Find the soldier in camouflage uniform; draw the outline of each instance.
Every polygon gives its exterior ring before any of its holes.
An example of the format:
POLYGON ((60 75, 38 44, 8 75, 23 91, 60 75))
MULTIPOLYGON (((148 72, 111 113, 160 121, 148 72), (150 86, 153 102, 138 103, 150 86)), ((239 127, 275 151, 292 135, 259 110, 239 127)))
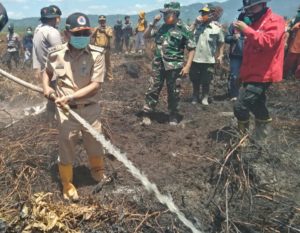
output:
MULTIPOLYGON (((150 24, 145 33, 145 37, 154 37, 156 45, 152 67, 153 71, 152 84, 146 93, 144 112, 148 113, 153 111, 158 102, 159 95, 162 89, 165 80, 166 80, 168 96, 168 107, 170 114, 170 124, 175 126, 178 122, 178 107, 180 86, 175 84, 181 76, 186 76, 189 72, 193 57, 196 44, 192 33, 189 31, 187 26, 178 18, 180 13, 180 4, 177 2, 172 2, 164 5, 164 9, 162 11, 165 23, 158 28, 154 27, 161 18, 161 14, 155 17, 153 23, 150 24), (185 47, 189 51, 188 58, 186 65, 184 63, 184 51, 185 47)), ((146 113, 143 121, 144 125, 152 123, 146 113)))

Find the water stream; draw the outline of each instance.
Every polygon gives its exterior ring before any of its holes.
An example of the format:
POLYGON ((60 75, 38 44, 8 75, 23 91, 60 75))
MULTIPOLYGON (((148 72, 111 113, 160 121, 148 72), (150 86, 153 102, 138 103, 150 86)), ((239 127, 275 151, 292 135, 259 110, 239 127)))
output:
POLYGON ((203 233, 195 227, 192 222, 188 220, 175 204, 171 198, 165 195, 161 194, 156 185, 156 184, 150 182, 148 178, 137 168, 133 164, 127 157, 125 153, 123 153, 109 141, 105 139, 104 135, 103 135, 98 132, 87 122, 75 112, 70 109, 69 113, 88 130, 95 139, 102 144, 102 145, 110 154, 114 155, 116 159, 124 164, 125 166, 134 177, 141 181, 148 192, 153 192, 157 198, 161 203, 166 205, 172 213, 176 214, 177 216, 184 225, 191 229, 192 233, 203 233))

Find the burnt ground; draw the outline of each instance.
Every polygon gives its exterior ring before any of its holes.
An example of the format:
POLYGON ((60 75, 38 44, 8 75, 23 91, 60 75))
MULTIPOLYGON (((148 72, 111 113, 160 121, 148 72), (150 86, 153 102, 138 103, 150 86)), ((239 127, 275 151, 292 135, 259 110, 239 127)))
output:
MULTIPOLYGON (((101 119, 110 131, 113 143, 127 154, 128 158, 165 194, 170 195, 178 206, 195 225, 204 232, 240 232, 244 233, 261 232, 300 232, 300 149, 299 142, 300 124, 299 117, 300 109, 298 105, 300 83, 292 79, 273 86, 269 92, 269 105, 273 115, 272 132, 267 144, 261 146, 253 140, 250 133, 248 146, 241 148, 241 138, 235 129, 236 123, 232 114, 232 104, 226 97, 226 74, 215 78, 212 94, 212 104, 206 108, 190 105, 191 85, 188 80, 182 82, 183 88, 181 106, 182 120, 177 127, 169 126, 166 104, 166 93, 164 89, 156 113, 152 115, 153 123, 149 126, 141 126, 141 121, 144 93, 148 86, 148 78, 150 71, 150 60, 146 58, 118 57, 113 56, 115 81, 104 83, 99 97, 102 111, 101 119)), ((20 121, 7 128, 9 120, 3 111, 12 112, 14 117, 25 106, 36 104, 43 101, 41 97, 0 78, 2 115, 0 133, 0 232, 30 232, 182 232, 191 232, 151 194, 147 193, 139 181, 134 178, 120 163, 108 156, 106 160, 107 173, 114 178, 112 183, 101 188, 90 178, 85 152, 79 147, 75 168, 74 183, 81 197, 79 203, 67 203, 62 200, 56 162, 58 151, 56 138, 58 133, 56 129, 45 120, 45 114, 23 117, 20 121)), ((28 81, 32 80, 30 72, 18 70, 13 73, 28 81)), ((219 74, 225 73, 219 70, 219 74)))

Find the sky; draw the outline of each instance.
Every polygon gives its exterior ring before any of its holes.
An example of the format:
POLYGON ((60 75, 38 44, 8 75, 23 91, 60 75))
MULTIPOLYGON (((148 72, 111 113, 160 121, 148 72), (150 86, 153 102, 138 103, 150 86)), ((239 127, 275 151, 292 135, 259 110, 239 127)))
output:
MULTIPOLYGON (((82 12, 86 14, 92 14, 97 15, 104 14, 108 15, 113 14, 137 14, 140 10, 144 10, 147 12, 152 10, 161 8, 165 2, 170 2, 170 0, 0 0, 7 10, 9 18, 16 19, 20 19, 30 17, 40 17, 40 8, 53 4, 59 6, 63 13, 63 17, 66 17, 70 14, 76 12, 82 12)), ((206 3, 212 0, 178 0, 183 5, 188 5, 194 3, 204 2, 206 3)), ((222 2, 226 0, 216 0, 222 2)))

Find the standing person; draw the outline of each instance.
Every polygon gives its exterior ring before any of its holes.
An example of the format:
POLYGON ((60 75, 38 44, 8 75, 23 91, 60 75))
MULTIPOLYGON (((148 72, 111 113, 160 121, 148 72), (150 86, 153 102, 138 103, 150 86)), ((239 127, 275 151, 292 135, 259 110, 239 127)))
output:
POLYGON ((55 101, 57 107, 59 126, 59 172, 63 188, 63 198, 74 201, 78 200, 78 194, 76 189, 72 182, 73 176, 73 167, 75 156, 75 152, 76 138, 80 132, 82 133, 83 143, 88 156, 92 177, 99 182, 105 178, 104 171, 103 150, 102 145, 95 140, 80 124, 69 115, 66 115, 61 107, 68 105, 71 109, 79 114, 93 126, 97 131, 101 132, 101 124, 98 120, 100 109, 96 95, 104 78, 105 66, 103 49, 89 44, 92 31, 88 17, 84 14, 80 13, 73 13, 66 20, 66 25, 65 36, 68 42, 64 44, 52 48, 49 54, 45 72, 43 72, 43 84, 44 94, 47 98, 52 99, 54 92, 57 97, 55 101), (49 84, 53 76, 57 76, 57 83, 54 90, 49 84))
MULTIPOLYGON (((229 44, 230 46, 229 52, 230 64, 230 76, 228 85, 229 95, 231 99, 231 101, 236 101, 239 93, 239 86, 238 81, 240 69, 242 62, 243 55, 244 35, 239 31, 235 29, 233 24, 231 24, 228 29, 228 31, 225 37, 225 42, 229 44)), ((242 20, 244 16, 241 14, 238 18, 238 20, 242 20)))
POLYGON ((106 74, 106 78, 109 80, 113 80, 112 66, 111 63, 111 40, 113 36, 113 29, 110 27, 106 25, 106 16, 102 15, 100 15, 98 19, 99 25, 97 28, 95 28, 94 32, 91 39, 91 43, 94 45, 101 47, 106 50, 105 51, 105 58, 106 74))
POLYGON ((14 32, 14 25, 12 24, 11 23, 8 27, 7 42, 7 58, 6 63, 9 70, 11 71, 12 67, 11 64, 11 60, 13 59, 15 63, 16 69, 18 66, 20 58, 19 51, 21 47, 21 45, 20 38, 18 34, 14 32))
POLYGON ((243 60, 240 72, 240 81, 242 84, 238 98, 234 106, 234 114, 238 121, 239 130, 244 133, 248 130, 249 126, 250 112, 254 113, 255 119, 255 132, 257 141, 265 138, 268 134, 269 125, 272 120, 266 105, 266 92, 272 83, 281 81, 283 74, 284 48, 285 44, 285 23, 283 18, 273 13, 271 9, 267 7, 268 0, 243 0, 243 7, 241 10, 245 11, 245 17, 244 21, 247 21, 249 25, 242 21, 238 21, 234 22, 234 27, 245 35, 245 39, 243 55, 243 60))
POLYGON ((147 27, 147 22, 145 18, 146 15, 144 11, 141 11, 138 16, 139 17, 138 22, 136 28, 136 52, 140 54, 143 54, 145 47, 144 33, 147 27))
POLYGON ((289 76, 290 72, 294 74, 296 79, 300 79, 300 8, 299 6, 296 17, 291 21, 288 27, 287 40, 287 46, 288 50, 284 65, 284 74, 285 76, 289 76))
POLYGON ((56 7, 52 7, 48 6, 50 7, 45 7, 41 9, 41 17, 40 19, 41 23, 35 30, 33 40, 33 68, 35 72, 35 76, 37 79, 41 79, 41 72, 44 70, 47 57, 49 48, 58 45, 62 44, 62 39, 59 31, 55 28, 59 25, 56 23, 60 22, 61 10, 58 11, 56 7))
POLYGON ((23 69, 26 66, 30 66, 32 59, 33 40, 33 29, 30 27, 29 26, 26 30, 26 32, 22 40, 23 47, 24 53, 23 69))
POLYGON ((115 51, 117 54, 122 53, 123 39, 123 32, 122 28, 123 28, 122 22, 123 21, 118 19, 114 27, 115 44, 115 51))
POLYGON ((190 72, 190 78, 192 82, 193 87, 192 104, 196 104, 199 102, 200 86, 202 84, 202 99, 201 103, 206 106, 209 105, 208 99, 209 97, 210 84, 214 74, 215 68, 215 63, 223 63, 224 45, 224 34, 222 30, 221 26, 218 22, 213 20, 215 18, 214 14, 216 10, 215 5, 209 4, 198 11, 202 14, 197 18, 191 28, 194 32, 197 43, 195 54, 190 72))
POLYGON ((170 115, 170 119, 169 120, 171 125, 178 125, 178 108, 180 88, 177 82, 182 76, 186 76, 189 72, 193 57, 194 56, 195 42, 194 38, 187 25, 185 25, 179 17, 180 13, 180 3, 176 2, 173 2, 164 4, 164 9, 160 11, 163 13, 164 23, 157 29, 156 24, 160 21, 161 17, 160 15, 156 16, 145 32, 145 38, 153 37, 155 41, 156 46, 152 63, 152 72, 153 70, 151 85, 146 93, 144 109, 145 116, 143 120, 143 124, 152 124, 148 114, 153 111, 158 103, 159 96, 165 81, 167 85, 168 99, 168 107, 170 115), (184 63, 184 50, 188 49, 188 59, 185 65, 184 63))
POLYGON ((125 22, 123 28, 123 36, 125 47, 126 49, 125 54, 129 54, 127 53, 131 52, 132 46, 132 39, 131 41, 133 34, 133 30, 132 25, 130 21, 130 16, 125 16, 125 22))
MULTIPOLYGON (((40 19, 42 24, 38 26, 35 30, 33 40, 33 51, 32 56, 33 60, 33 68, 35 73, 35 77, 37 80, 41 80, 41 74, 45 68, 47 57, 49 50, 49 48, 58 45, 62 44, 62 41, 60 33, 56 28, 60 18, 61 12, 54 7, 45 7, 41 9, 41 17, 40 19)), ((48 121, 54 120, 55 110, 55 106, 52 101, 48 101, 47 106, 47 117, 48 121)), ((55 78, 53 78, 51 84, 53 88, 55 84, 55 78)))

